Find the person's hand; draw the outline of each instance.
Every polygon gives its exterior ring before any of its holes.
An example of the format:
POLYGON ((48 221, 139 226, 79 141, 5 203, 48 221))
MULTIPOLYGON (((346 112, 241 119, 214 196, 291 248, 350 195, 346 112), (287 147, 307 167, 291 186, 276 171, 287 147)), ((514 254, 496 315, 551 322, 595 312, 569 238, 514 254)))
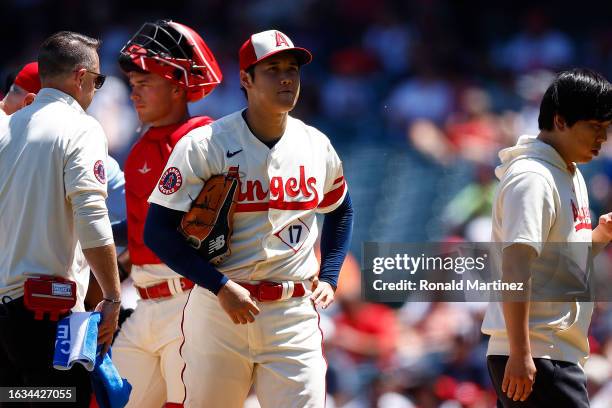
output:
POLYGON ((511 354, 506 364, 502 386, 502 391, 506 394, 508 398, 514 401, 525 401, 532 392, 537 371, 532 357, 528 354, 511 354))
POLYGON ((115 303, 104 300, 101 300, 94 310, 101 313, 101 321, 98 327, 98 345, 103 345, 102 352, 102 356, 108 351, 112 343, 114 334, 118 327, 118 321, 121 303, 115 303))
POLYGON ((334 295, 335 293, 333 287, 328 283, 315 278, 313 281, 312 288, 313 293, 311 294, 310 299, 314 302, 315 306, 320 305, 325 309, 334 301, 334 295))
POLYGON ((259 314, 260 309, 257 306, 251 296, 249 291, 235 282, 228 280, 226 284, 221 288, 217 295, 219 302, 221 306, 235 324, 246 324, 255 321, 255 315, 259 314))
POLYGON ((601 232, 601 234, 607 238, 607 240, 612 240, 612 213, 606 213, 608 214, 601 215, 599 218, 599 222, 597 227, 595 228, 601 232))

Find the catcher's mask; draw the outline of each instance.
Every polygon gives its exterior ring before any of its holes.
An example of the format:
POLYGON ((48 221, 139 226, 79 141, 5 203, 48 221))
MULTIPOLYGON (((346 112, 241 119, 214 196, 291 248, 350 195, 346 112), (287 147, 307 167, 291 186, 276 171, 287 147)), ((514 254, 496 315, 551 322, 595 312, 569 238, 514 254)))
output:
POLYGON ((222 81, 222 73, 212 53, 202 38, 192 29, 184 25, 168 20, 161 20, 155 23, 145 23, 131 39, 125 44, 120 53, 119 63, 123 71, 128 72, 136 70, 154 73, 183 86, 187 89, 187 97, 189 102, 197 101, 210 93, 222 81))

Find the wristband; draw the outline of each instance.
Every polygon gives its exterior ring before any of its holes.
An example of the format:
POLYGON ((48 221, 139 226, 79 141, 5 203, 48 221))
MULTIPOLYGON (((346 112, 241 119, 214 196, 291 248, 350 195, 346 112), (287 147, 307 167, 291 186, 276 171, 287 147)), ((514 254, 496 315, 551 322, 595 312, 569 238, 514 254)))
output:
POLYGON ((103 298, 103 301, 110 302, 108 303, 116 304, 121 303, 121 299, 117 299, 103 298))

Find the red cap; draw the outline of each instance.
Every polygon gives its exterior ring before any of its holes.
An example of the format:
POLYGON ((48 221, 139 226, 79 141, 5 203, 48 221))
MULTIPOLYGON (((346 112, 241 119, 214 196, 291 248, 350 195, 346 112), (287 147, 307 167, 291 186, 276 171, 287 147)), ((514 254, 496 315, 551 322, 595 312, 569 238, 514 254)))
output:
POLYGON ((243 44, 239 52, 239 64, 241 70, 245 70, 264 59, 281 52, 288 51, 292 51, 298 59, 298 64, 303 65, 312 61, 312 54, 306 49, 294 46, 293 42, 287 36, 281 32, 276 30, 269 30, 254 34, 243 44))
POLYGON ((38 62, 31 62, 24 66, 21 70, 17 75, 13 83, 28 92, 37 94, 41 88, 41 84, 38 72, 38 62))

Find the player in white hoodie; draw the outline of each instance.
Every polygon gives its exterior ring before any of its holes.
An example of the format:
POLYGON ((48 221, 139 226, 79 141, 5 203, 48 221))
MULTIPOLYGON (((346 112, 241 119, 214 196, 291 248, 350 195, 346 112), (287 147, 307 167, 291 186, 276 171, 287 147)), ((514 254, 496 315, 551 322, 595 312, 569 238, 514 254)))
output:
MULTIPOLYGON (((551 243, 569 243, 569 260, 576 265, 586 265, 590 253, 597 254, 612 238, 612 213, 601 216, 597 227, 592 231, 586 184, 575 163, 586 163, 598 155, 612 119, 612 85, 600 75, 588 70, 573 70, 559 74, 546 92, 541 103, 539 121, 540 134, 536 137, 522 135, 515 146, 502 150, 499 155, 503 163, 495 170, 500 183, 496 192, 493 211, 492 241, 502 247, 501 266, 504 281, 519 278, 534 285, 542 278, 539 264, 546 264, 542 250, 551 243)), ((498 396, 498 407, 589 407, 586 380, 582 367, 589 353, 587 334, 593 308, 592 302, 543 302, 527 301, 490 302, 483 324, 483 332, 491 336, 487 353, 489 371, 498 396)))

